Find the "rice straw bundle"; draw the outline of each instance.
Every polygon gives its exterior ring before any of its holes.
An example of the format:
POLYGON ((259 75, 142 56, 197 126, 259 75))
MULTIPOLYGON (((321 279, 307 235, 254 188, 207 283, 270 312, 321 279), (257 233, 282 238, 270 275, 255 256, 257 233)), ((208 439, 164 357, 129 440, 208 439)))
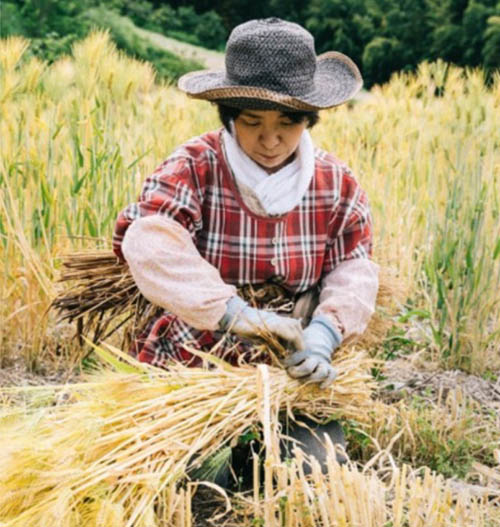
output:
MULTIPOLYGON (((114 253, 106 251, 72 253, 63 259, 64 270, 60 278, 61 283, 73 282, 67 290, 61 292, 52 303, 52 307, 60 312, 62 319, 78 320, 78 335, 87 335, 94 331, 93 342, 106 339, 124 325, 126 331, 123 345, 127 345, 133 334, 139 334, 152 318, 163 310, 150 304, 139 291, 131 275, 127 264, 118 260, 114 253)), ((377 300, 377 311, 371 320, 368 328, 360 339, 355 340, 359 347, 368 349, 381 342, 392 323, 388 316, 404 298, 407 288, 392 268, 381 267, 377 300)), ((260 307, 285 313, 293 311, 293 302, 283 294, 284 290, 279 286, 270 285, 272 292, 254 290, 248 286, 241 289, 240 294, 244 299, 260 307)))
POLYGON ((178 485, 188 470, 222 447, 234 441, 249 427, 262 421, 262 408, 266 408, 274 431, 278 428, 278 413, 296 411, 315 417, 361 417, 369 409, 372 384, 365 368, 370 362, 360 353, 344 353, 335 360, 340 375, 330 389, 325 390, 290 379, 284 370, 262 366, 235 367, 205 355, 216 369, 187 368, 176 364, 167 371, 138 363, 116 349, 112 354, 101 349, 97 352, 118 367, 118 371, 103 370, 92 375, 87 382, 70 385, 0 389, 0 396, 22 391, 28 399, 25 408, 5 407, 0 415, 0 518, 1 527, 37 527, 54 523, 62 527, 102 525, 145 527, 168 524, 187 505, 179 497, 178 485), (159 523, 159 510, 167 523, 159 523))
POLYGON ((60 312, 63 320, 78 320, 78 336, 89 335, 93 331, 93 342, 104 340, 116 332, 120 327, 125 326, 124 345, 130 340, 132 333, 140 333, 142 329, 161 309, 153 305, 142 296, 135 283, 126 263, 120 262, 113 252, 106 251, 72 253, 63 260, 64 270, 59 280, 63 282, 72 282, 72 286, 55 298, 51 306, 60 312))

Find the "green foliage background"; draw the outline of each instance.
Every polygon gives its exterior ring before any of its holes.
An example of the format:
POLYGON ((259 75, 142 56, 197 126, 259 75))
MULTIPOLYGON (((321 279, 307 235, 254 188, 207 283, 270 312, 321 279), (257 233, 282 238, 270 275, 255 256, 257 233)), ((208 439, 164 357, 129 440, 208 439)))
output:
MULTIPOLYGON (((88 35, 93 28, 108 29, 112 38, 119 48, 134 58, 145 60, 154 64, 157 73, 160 78, 173 81, 186 72, 203 68, 203 65, 193 60, 181 59, 176 55, 154 45, 136 31, 136 25, 142 25, 149 29, 162 32, 161 22, 170 8, 156 10, 153 16, 150 2, 127 3, 122 0, 81 0, 77 1, 51 0, 26 0, 8 1, 0 0, 0 37, 4 38, 13 35, 23 35, 31 40, 30 53, 50 62, 65 54, 69 55, 73 44, 88 35), (149 16, 152 20, 145 24, 149 16)), ((177 22, 179 17, 172 16, 177 22)), ((211 15, 205 15, 202 21, 211 15)), ((182 34, 176 36, 182 39, 182 34)))
POLYGON ((194 44, 222 51, 229 33, 235 25, 253 18, 276 16, 300 23, 315 35, 317 53, 333 49, 346 53, 361 67, 366 87, 387 81, 394 71, 414 71, 423 60, 433 61, 439 58, 461 66, 483 67, 489 75, 500 66, 500 1, 496 0, 245 0, 220 0, 216 3, 205 0, 0 0, 0 36, 21 34, 33 39, 32 52, 50 61, 61 54, 69 52, 74 41, 86 35, 93 26, 109 27, 116 43, 131 55, 153 62, 161 77, 174 79, 186 71, 199 68, 199 64, 186 62, 155 47, 134 35, 130 23, 194 44))

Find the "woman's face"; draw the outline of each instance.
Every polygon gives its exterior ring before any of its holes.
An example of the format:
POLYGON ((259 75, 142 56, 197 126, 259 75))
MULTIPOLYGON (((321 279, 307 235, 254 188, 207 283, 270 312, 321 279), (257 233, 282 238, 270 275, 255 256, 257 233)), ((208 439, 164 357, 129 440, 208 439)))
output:
POLYGON ((248 110, 243 110, 234 121, 238 143, 244 152, 267 172, 272 173, 277 171, 289 162, 299 143, 302 133, 306 127, 306 122, 294 123, 284 114, 278 111, 248 110))

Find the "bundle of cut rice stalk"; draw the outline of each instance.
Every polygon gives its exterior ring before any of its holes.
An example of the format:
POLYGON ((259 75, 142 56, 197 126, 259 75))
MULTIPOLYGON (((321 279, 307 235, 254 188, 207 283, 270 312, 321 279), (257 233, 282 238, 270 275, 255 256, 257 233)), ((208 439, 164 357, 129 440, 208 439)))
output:
POLYGON ((63 270, 59 281, 72 285, 59 294, 54 300, 51 307, 59 311, 62 320, 78 321, 78 336, 88 336, 93 332, 92 342, 104 340, 114 334, 119 329, 125 326, 124 346, 131 338, 132 333, 139 333, 161 309, 153 305, 142 296, 135 283, 126 263, 122 262, 110 251, 72 253, 63 259, 63 270))
MULTIPOLYGON (((125 262, 120 262, 112 252, 106 251, 72 253, 63 258, 63 271, 60 278, 61 283, 72 284, 61 292, 52 303, 52 307, 60 312, 62 320, 78 321, 78 334, 88 336, 93 332, 92 342, 104 340, 121 328, 125 329, 122 345, 127 346, 133 335, 140 334, 152 318, 162 311, 145 299, 139 291, 125 262)), ((381 267, 377 300, 377 310, 363 336, 356 341, 360 348, 369 348, 381 342, 392 323, 387 315, 393 313, 395 308, 404 298, 408 288, 394 270, 386 267, 381 267)), ((260 296, 258 292, 245 287, 239 294, 259 307, 276 311, 289 312, 293 310, 293 302, 280 286, 273 285, 273 294, 260 296), (282 289, 278 294, 275 289, 282 289)))
POLYGON ((104 525, 141 527, 163 525, 158 517, 173 519, 179 506, 185 511, 185 502, 177 500, 178 486, 189 470, 222 447, 234 441, 249 427, 262 421, 263 409, 274 430, 278 429, 278 412, 299 412, 314 417, 341 417, 361 419, 371 405, 372 380, 367 370, 371 363, 360 353, 341 353, 334 361, 340 375, 330 389, 325 390, 290 379, 284 370, 263 365, 235 367, 202 353, 213 369, 189 368, 174 364, 168 371, 141 364, 118 350, 97 348, 97 353, 115 366, 115 371, 107 369, 96 372, 85 382, 73 385, 14 388, 0 389, 3 399, 17 390, 25 396, 25 406, 4 406, 0 418, 0 526, 5 527, 37 527, 54 524, 63 527, 104 525))

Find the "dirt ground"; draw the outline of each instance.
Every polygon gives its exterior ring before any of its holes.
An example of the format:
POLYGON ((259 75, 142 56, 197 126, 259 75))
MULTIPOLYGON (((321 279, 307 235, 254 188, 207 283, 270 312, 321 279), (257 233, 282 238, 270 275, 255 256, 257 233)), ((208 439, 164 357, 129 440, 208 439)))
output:
POLYGON ((381 392, 384 392, 384 398, 391 397, 398 399, 404 394, 413 393, 436 402, 438 399, 443 400, 450 390, 460 388, 464 395, 468 396, 480 403, 483 407, 492 409, 500 416, 500 371, 494 380, 489 380, 457 370, 445 370, 428 371, 418 368, 411 359, 398 359, 386 362, 383 372, 384 379, 381 384, 381 392))

